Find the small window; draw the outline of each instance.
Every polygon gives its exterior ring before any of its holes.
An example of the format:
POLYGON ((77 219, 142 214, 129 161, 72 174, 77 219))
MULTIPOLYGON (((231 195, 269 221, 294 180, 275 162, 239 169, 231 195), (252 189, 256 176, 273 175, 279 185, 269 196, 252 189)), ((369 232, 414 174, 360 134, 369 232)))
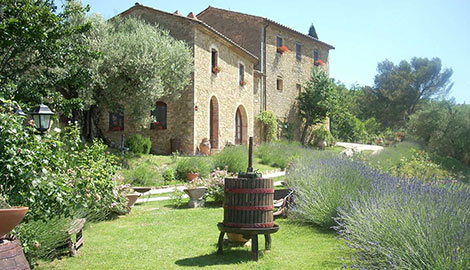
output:
POLYGON ((244 65, 240 63, 239 66, 239 84, 242 86, 244 86, 246 83, 244 79, 244 73, 245 73, 244 69, 244 65))
POLYGON ((299 62, 301 59, 301 44, 298 44, 297 42, 296 47, 296 58, 299 62))
POLYGON ((277 78, 276 87, 278 91, 282 91, 283 89, 283 82, 282 78, 277 78))
POLYGON ((109 112, 109 131, 123 131, 124 129, 124 115, 122 111, 116 111, 114 112, 109 112))
POLYGON ((220 71, 218 65, 218 51, 214 48, 212 48, 211 51, 211 71, 215 74, 216 74, 220 71))
POLYGON ((165 103, 161 102, 157 102, 155 108, 151 113, 152 118, 153 116, 153 121, 151 124, 151 129, 156 129, 160 130, 168 128, 167 127, 167 106, 165 103))
POLYGON ((314 63, 316 66, 318 59, 319 61, 319 52, 316 48, 314 51, 314 63))
POLYGON ((254 80, 253 90, 253 94, 256 95, 258 92, 260 85, 260 80, 256 78, 254 80))
POLYGON ((278 36, 276 40, 276 46, 279 47, 283 46, 283 41, 282 37, 280 37, 278 36))
POLYGON ((296 84, 296 88, 299 95, 302 91, 302 87, 301 84, 296 84))

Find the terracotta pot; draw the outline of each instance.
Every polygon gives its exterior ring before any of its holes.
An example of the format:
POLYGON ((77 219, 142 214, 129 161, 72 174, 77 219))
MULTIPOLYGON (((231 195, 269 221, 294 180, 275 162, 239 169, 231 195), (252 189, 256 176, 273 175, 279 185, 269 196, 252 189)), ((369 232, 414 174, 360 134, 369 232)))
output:
POLYGON ((6 209, 0 209, 0 237, 8 233, 12 230, 20 223, 27 212, 29 208, 27 207, 12 207, 14 208, 6 209))
POLYGON ((186 174, 187 178, 187 181, 190 182, 192 181, 199 176, 199 173, 188 173, 186 174))
POLYGON ((227 233, 227 237, 230 242, 235 243, 241 243, 243 244, 247 242, 248 240, 244 238, 242 234, 232 233, 227 233))
POLYGON ((204 155, 210 155, 211 146, 209 140, 206 138, 204 138, 200 144, 199 146, 200 150, 200 152, 204 155))
POLYGON ((137 200, 141 195, 141 194, 136 193, 132 193, 130 194, 126 194, 126 197, 128 201, 127 202, 127 207, 128 209, 132 208, 137 200))
POLYGON ((205 187, 196 187, 194 188, 190 188, 184 189, 184 192, 189 196, 191 200, 201 200, 205 194, 207 190, 207 188, 205 187))

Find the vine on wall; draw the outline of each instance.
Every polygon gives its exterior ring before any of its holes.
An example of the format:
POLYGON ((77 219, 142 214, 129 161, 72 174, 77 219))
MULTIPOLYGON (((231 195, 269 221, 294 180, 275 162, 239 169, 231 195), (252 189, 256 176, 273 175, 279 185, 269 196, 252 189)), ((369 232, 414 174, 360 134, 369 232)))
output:
POLYGON ((269 111, 264 111, 260 113, 259 113, 256 118, 263 126, 265 135, 268 142, 274 141, 278 139, 277 135, 278 131, 278 119, 276 115, 273 112, 269 111))

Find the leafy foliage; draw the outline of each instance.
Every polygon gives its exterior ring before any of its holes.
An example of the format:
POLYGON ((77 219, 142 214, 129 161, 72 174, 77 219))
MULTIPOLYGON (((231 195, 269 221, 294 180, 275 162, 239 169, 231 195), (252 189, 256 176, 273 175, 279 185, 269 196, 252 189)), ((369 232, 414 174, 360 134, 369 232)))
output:
POLYGON ((214 172, 210 173, 208 177, 203 179, 204 186, 208 187, 207 188, 207 191, 206 196, 213 199, 216 203, 223 203, 224 199, 224 179, 229 176, 228 172, 223 170, 215 170, 214 172))
POLYGON ((470 105, 455 105, 447 101, 440 102, 431 102, 428 106, 411 117, 408 127, 408 131, 411 136, 429 147, 431 151, 443 156, 449 156, 457 159, 470 165, 470 105))
POLYGON ((98 64, 96 92, 100 101, 109 108, 124 107, 137 127, 143 127, 149 124, 152 120, 149 113, 157 100, 164 96, 174 95, 176 97, 184 90, 191 80, 190 74, 193 70, 193 60, 191 50, 185 42, 176 40, 170 36, 169 32, 157 26, 149 24, 137 18, 130 17, 123 19, 117 18, 111 22, 102 22, 98 27, 102 35, 98 35, 93 42, 94 46, 106 52, 98 64))
POLYGON ((446 69, 442 70, 441 61, 438 57, 430 60, 426 58, 419 58, 413 57, 409 63, 403 60, 397 65, 387 60, 378 64, 378 73, 375 78, 375 83, 374 87, 366 87, 364 90, 364 96, 362 100, 364 110, 369 117, 374 117, 386 127, 390 127, 394 128, 402 126, 412 114, 416 112, 420 105, 434 97, 444 96, 449 92, 452 85, 450 78, 453 73, 451 69, 446 69))
POLYGON ((314 146, 317 146, 320 141, 326 141, 328 146, 332 146, 335 141, 335 139, 330 132, 325 127, 321 125, 313 130, 312 134, 314 138, 313 142, 314 146))
POLYGON ((305 91, 301 92, 297 99, 298 99, 299 112, 301 117, 305 122, 301 139, 302 144, 305 144, 307 131, 309 127, 318 124, 325 120, 325 118, 335 111, 338 99, 337 91, 334 83, 320 67, 312 69, 310 80, 305 83, 304 87, 305 91))
POLYGON ((265 131, 266 141, 269 142, 277 140, 278 126, 278 119, 277 117, 273 112, 269 111, 263 111, 256 116, 256 118, 263 126, 265 131))
POLYGON ((98 141, 85 145, 81 143, 78 128, 74 126, 61 130, 57 129, 42 136, 36 134, 31 126, 24 126, 22 118, 12 114, 11 102, 3 100, 4 106, 0 108, 0 163, 0 196, 5 197, 8 204, 16 206, 27 206, 31 209, 25 217, 25 221, 36 220, 44 220, 58 216, 69 217, 79 211, 90 219, 103 219, 108 218, 117 213, 122 213, 125 209, 124 205, 125 199, 120 195, 112 192, 116 185, 112 178, 118 168, 114 157, 105 152, 107 147, 98 141))
POLYGON ((132 134, 126 141, 126 147, 128 147, 131 152, 138 154, 149 154, 151 149, 152 142, 151 142, 150 138, 142 136, 141 134, 132 134))

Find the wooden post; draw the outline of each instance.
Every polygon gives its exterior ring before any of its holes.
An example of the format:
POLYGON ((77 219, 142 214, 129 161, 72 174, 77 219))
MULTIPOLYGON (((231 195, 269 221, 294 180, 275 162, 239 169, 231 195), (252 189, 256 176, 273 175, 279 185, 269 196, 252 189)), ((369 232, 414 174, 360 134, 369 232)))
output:
POLYGON ((247 172, 253 172, 253 137, 249 137, 249 152, 248 163, 248 167, 247 172))

